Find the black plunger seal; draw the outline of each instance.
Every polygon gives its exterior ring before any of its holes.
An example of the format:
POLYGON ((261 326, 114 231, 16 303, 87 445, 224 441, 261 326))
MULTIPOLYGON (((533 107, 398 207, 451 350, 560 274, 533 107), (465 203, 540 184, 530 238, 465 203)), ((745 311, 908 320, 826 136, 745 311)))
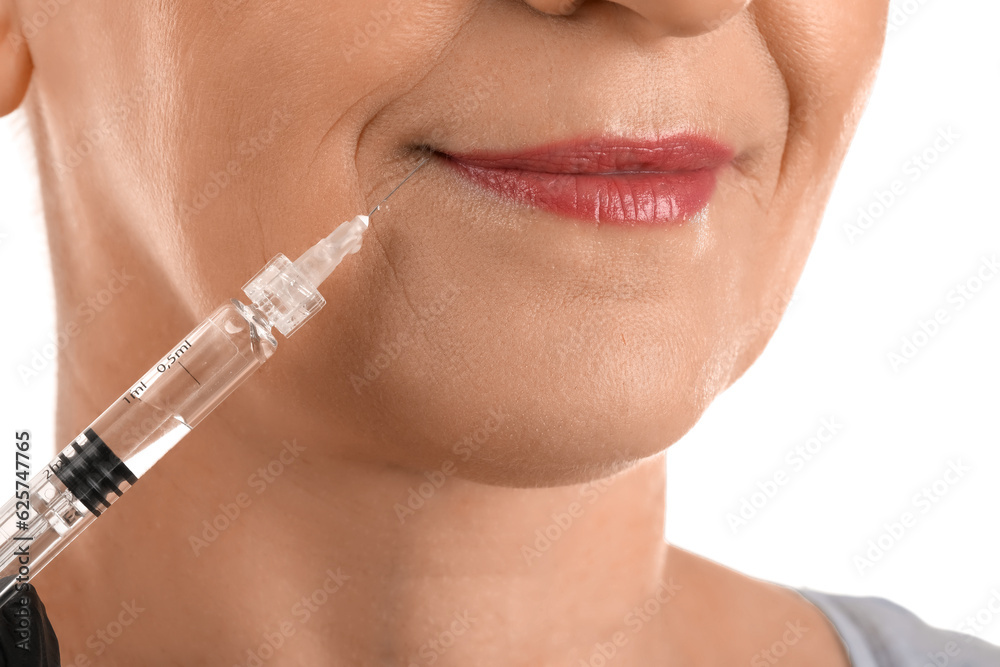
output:
POLYGON ((123 492, 119 487, 123 481, 131 486, 137 481, 136 477, 92 429, 88 428, 84 434, 88 441, 83 447, 75 441, 71 444, 76 452, 76 456, 68 457, 62 452, 58 457, 60 464, 54 471, 56 475, 77 499, 97 517, 111 504, 107 498, 111 493, 121 496, 123 492))

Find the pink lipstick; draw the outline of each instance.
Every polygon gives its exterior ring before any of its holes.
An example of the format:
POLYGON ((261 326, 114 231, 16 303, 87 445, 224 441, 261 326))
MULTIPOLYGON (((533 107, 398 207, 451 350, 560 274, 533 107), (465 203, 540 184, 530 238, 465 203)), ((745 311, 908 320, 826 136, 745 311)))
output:
POLYGON ((733 150, 717 141, 696 135, 684 134, 649 140, 614 138, 596 138, 555 143, 525 150, 505 152, 479 151, 464 154, 444 153, 448 163, 466 178, 506 199, 579 220, 626 226, 680 224, 692 217, 707 205, 715 189, 717 172, 733 158, 733 150))

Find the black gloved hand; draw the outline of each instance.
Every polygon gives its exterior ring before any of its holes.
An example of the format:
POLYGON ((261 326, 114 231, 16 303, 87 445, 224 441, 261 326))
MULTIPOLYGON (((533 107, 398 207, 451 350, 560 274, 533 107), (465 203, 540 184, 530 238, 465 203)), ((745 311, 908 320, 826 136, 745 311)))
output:
MULTIPOLYGON (((9 598, 0 611, 0 667, 60 667, 58 640, 48 619, 43 605, 34 587, 27 583, 24 588, 9 594, 9 598)), ((0 588, 10 579, 6 578, 0 581, 0 588)))

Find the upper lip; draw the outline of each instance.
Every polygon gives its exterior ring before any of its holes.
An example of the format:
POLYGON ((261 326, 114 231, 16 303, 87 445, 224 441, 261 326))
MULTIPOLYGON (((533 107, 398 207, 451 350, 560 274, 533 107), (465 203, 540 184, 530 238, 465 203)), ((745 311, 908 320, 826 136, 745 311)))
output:
POLYGON ((542 173, 565 174, 595 174, 666 173, 716 169, 733 159, 733 150, 721 142, 695 134, 678 134, 659 138, 594 137, 566 140, 524 149, 496 151, 478 150, 462 153, 442 151, 447 157, 469 166, 490 169, 507 169, 542 173))

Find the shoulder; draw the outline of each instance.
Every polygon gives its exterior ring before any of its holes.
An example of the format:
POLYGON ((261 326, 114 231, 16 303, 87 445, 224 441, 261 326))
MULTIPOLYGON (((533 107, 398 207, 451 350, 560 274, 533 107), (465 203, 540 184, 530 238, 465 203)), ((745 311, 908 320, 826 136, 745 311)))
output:
POLYGON ((750 665, 754 667, 771 667, 780 661, 781 667, 851 667, 842 643, 833 626, 821 610, 793 589, 751 577, 672 545, 669 549, 667 572, 680 590, 664 617, 664 626, 674 641, 668 649, 676 664, 701 665, 750 665))
POLYGON ((908 667, 928 664, 938 667, 995 667, 1000 665, 1000 648, 968 634, 932 627, 903 607, 885 598, 837 595, 806 589, 797 589, 799 593, 823 612, 834 626, 850 654, 853 667, 908 667))

